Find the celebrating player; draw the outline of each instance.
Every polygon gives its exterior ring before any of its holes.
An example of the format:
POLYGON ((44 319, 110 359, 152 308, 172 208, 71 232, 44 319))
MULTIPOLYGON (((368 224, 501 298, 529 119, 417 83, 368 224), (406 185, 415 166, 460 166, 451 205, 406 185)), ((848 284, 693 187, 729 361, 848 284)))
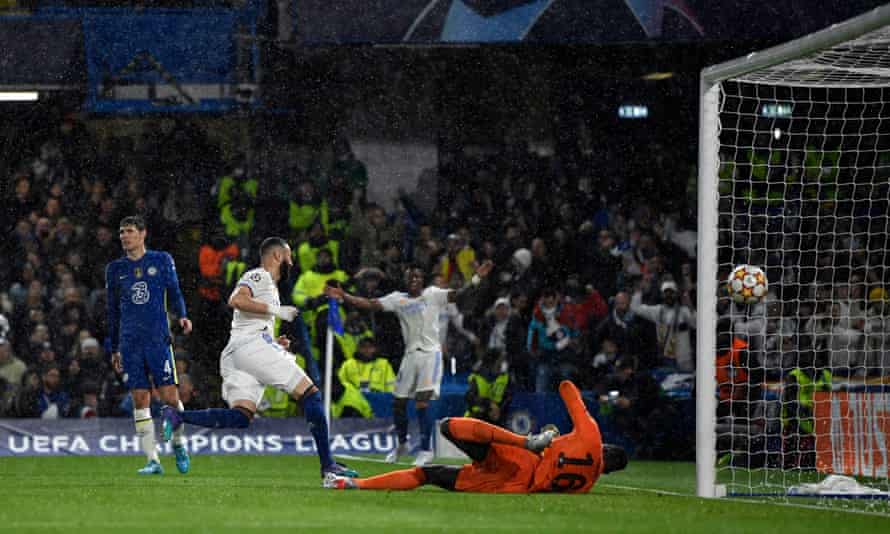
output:
POLYGON ((222 396, 231 408, 186 411, 164 408, 164 440, 170 439, 186 423, 213 428, 246 428, 253 418, 266 386, 273 386, 284 391, 301 403, 318 451, 323 478, 329 473, 354 477, 356 473, 333 461, 328 440, 328 430, 319 390, 296 363, 294 355, 288 352, 289 340, 283 336, 276 339, 272 337, 275 317, 292 322, 298 314, 297 307, 281 305, 277 284, 279 280, 286 279, 293 264, 290 246, 282 238, 270 237, 263 241, 260 248, 261 266, 244 273, 227 302, 234 310, 229 341, 221 354, 222 396))
POLYGON ((432 421, 428 413, 429 402, 437 398, 440 390, 442 374, 442 351, 439 341, 439 314, 449 302, 455 302, 467 292, 476 289, 493 268, 492 262, 487 261, 478 267, 470 285, 459 291, 452 291, 431 286, 424 289, 424 274, 420 268, 411 267, 405 271, 406 292, 393 292, 379 299, 368 299, 351 295, 338 287, 326 287, 326 293, 331 297, 341 299, 356 307, 369 310, 381 310, 395 313, 399 319, 405 343, 405 353, 398 372, 394 394, 393 416, 398 436, 398 445, 386 458, 387 463, 395 463, 400 455, 407 454, 407 432, 408 426, 407 405, 409 398, 414 397, 420 431, 420 451, 416 458, 415 465, 422 466, 432 460, 433 454, 430 448, 432 421))
MULTIPOLYGON (((107 315, 113 367, 119 373, 123 373, 124 380, 133 397, 135 427, 142 448, 148 459, 146 466, 139 470, 139 474, 164 474, 157 454, 153 420, 150 411, 150 391, 153 383, 167 405, 182 409, 177 387, 178 383, 166 308, 168 297, 172 297, 172 303, 183 333, 191 333, 192 325, 188 318, 173 260, 167 252, 147 250, 145 245, 146 227, 144 220, 138 216, 127 216, 120 222, 119 235, 125 256, 109 263, 106 269, 107 315)), ((180 428, 172 436, 177 468, 182 474, 189 471, 189 458, 185 446, 184 429, 180 428)))
POLYGON ((325 487, 336 489, 365 489, 410 490, 426 484, 431 484, 453 491, 484 493, 525 493, 548 492, 582 493, 590 490, 602 474, 623 469, 627 463, 627 454, 620 447, 602 444, 599 428, 587 412, 577 386, 568 381, 562 381, 559 390, 572 421, 573 429, 569 434, 554 438, 556 433, 550 430, 526 437, 479 420, 467 418, 451 418, 443 420, 441 426, 442 434, 468 455, 474 462, 463 466, 434 465, 402 470, 362 479, 351 479, 344 477, 331 477, 325 481, 325 487))

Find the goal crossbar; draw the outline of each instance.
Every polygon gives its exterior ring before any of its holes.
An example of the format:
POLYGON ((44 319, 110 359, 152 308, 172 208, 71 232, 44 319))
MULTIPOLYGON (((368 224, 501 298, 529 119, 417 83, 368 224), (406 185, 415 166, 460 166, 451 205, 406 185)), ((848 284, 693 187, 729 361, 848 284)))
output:
POLYGON ((785 43, 732 60, 705 68, 701 73, 702 86, 745 75, 756 70, 767 68, 810 55, 858 38, 863 35, 879 29, 890 24, 890 3, 819 31, 785 43))

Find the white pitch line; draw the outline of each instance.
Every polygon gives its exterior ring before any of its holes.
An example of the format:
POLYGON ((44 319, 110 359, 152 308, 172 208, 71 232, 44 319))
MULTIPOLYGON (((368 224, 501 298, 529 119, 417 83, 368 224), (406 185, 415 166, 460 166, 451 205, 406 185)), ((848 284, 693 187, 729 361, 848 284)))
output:
MULTIPOLYGON (((334 457, 338 458, 342 458, 347 460, 358 461, 370 462, 377 463, 388 463, 383 459, 360 456, 345 454, 333 454, 334 457)), ((389 465, 413 466, 413 463, 399 462, 394 462, 389 465)))
MULTIPOLYGON (((766 500, 762 501, 734 497, 722 499, 722 502, 736 502, 761 505, 766 504, 775 506, 788 507, 829 512, 838 512, 874 516, 886 518, 890 514, 886 513, 863 510, 830 508, 807 504, 794 503, 776 502, 766 500)), ((658 494, 669 496, 701 499, 705 499, 692 494, 676 492, 672 491, 604 483, 598 485, 604 487, 658 494)))
MULTIPOLYGON (((776 506, 788 507, 829 512, 839 512, 872 516, 882 517, 886 518, 890 514, 886 513, 863 510, 829 508, 805 504, 762 501, 732 497, 734 498, 724 498, 721 502, 736 502, 761 505, 766 504, 776 506)), ((675 497, 692 498, 701 499, 697 495, 672 491, 638 487, 607 483, 601 483, 596 486, 609 488, 643 492, 675 497)), ((342 454, 335 454, 334 456, 349 460, 373 462, 376 463, 387 463, 382 459, 342 454)), ((397 462, 391 465, 411 466, 414 464, 401 462, 397 462)))

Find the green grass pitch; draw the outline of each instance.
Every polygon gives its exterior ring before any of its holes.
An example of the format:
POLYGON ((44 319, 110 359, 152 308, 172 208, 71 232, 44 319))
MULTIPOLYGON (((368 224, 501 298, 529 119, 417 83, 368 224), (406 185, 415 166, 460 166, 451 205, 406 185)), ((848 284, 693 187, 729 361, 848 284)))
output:
MULTIPOLYGON (((49 531, 83 532, 126 531, 170 532, 323 531, 354 532, 510 532, 721 533, 732 532, 802 534, 854 532, 858 534, 890 532, 890 517, 732 500, 703 500, 693 497, 694 465, 681 463, 634 462, 625 472, 605 476, 589 495, 487 495, 450 493, 430 486, 414 492, 331 491, 321 488, 316 457, 195 456, 189 475, 177 474, 171 457, 164 458, 165 476, 140 478, 134 471, 143 464, 140 457, 104 457, 4 458, 0 462, 0 531, 22 532, 49 531)), ((374 462, 353 461, 348 463, 367 475, 382 473, 392 467, 374 462)))

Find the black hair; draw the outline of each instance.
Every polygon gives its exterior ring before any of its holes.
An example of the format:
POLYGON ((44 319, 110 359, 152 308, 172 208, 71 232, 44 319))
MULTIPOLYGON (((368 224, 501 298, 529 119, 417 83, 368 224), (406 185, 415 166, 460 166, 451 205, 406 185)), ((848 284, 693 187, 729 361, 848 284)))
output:
POLYGON ((403 283, 407 286, 409 278, 414 271, 420 271, 422 279, 422 285, 425 286, 429 283, 429 275, 418 263, 412 262, 405 265, 402 271, 403 275, 403 283))
POLYGON ((603 473, 607 474, 616 471, 622 470, 626 468, 628 461, 628 456, 626 452, 622 447, 608 444, 603 444, 603 473))
POLYGON ((405 263, 404 272, 410 272, 415 270, 419 270, 424 276, 425 279, 427 274, 422 265, 416 262, 411 262, 406 264, 405 263))
POLYGON ((146 225, 145 221, 142 216, 136 215, 131 215, 123 218, 120 222, 119 227, 122 228, 128 226, 134 226, 137 230, 142 231, 146 230, 146 225))
POLYGON ((358 343, 359 347, 360 346, 364 344, 375 344, 376 346, 376 341, 374 337, 372 336, 361 337, 358 343))
POLYGON ((260 249, 260 258, 264 257, 275 248, 279 247, 283 248, 287 246, 287 242, 283 238, 277 237, 268 237, 261 242, 260 249))
POLYGON ((546 287, 542 290, 541 295, 541 297, 555 297, 558 295, 556 290, 552 287, 546 287))
POLYGON ((48 362, 41 365, 39 369, 40 375, 41 377, 45 375, 49 372, 53 370, 58 370, 61 374, 61 368, 57 362, 48 362))

